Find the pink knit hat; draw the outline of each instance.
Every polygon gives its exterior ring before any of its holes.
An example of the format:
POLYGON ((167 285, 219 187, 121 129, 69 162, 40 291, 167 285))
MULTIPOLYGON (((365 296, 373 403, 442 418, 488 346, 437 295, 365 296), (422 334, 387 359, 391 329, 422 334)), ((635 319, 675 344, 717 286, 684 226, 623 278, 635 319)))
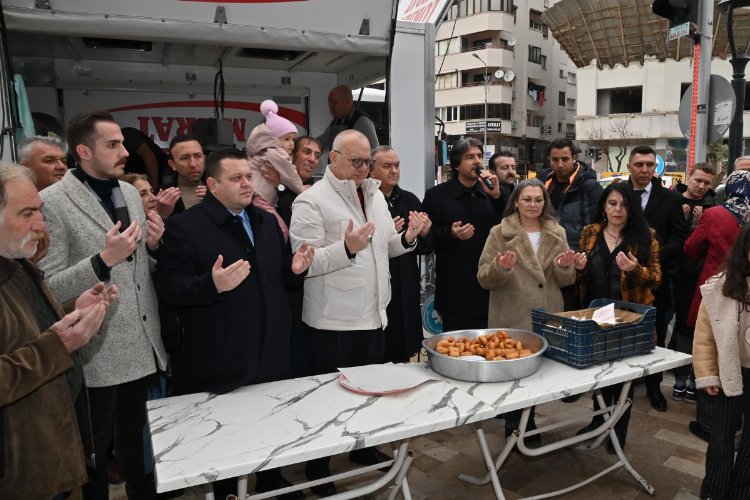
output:
POLYGON ((266 120, 265 124, 270 131, 278 138, 292 132, 297 133, 297 129, 292 122, 278 115, 278 105, 272 100, 264 100, 260 106, 260 110, 266 120))

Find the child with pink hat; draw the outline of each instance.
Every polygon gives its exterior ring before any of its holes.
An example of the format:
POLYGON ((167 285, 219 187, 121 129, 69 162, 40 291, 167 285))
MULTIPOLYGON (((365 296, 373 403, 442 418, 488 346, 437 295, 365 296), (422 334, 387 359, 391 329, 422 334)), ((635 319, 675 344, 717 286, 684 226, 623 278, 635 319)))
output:
POLYGON ((266 100, 261 103, 260 110, 265 118, 265 123, 256 126, 251 133, 247 141, 246 150, 252 172, 255 194, 252 204, 275 215, 286 241, 288 238, 288 227, 276 210, 277 194, 276 187, 264 178, 260 170, 264 165, 269 165, 279 173, 281 183, 287 188, 298 194, 304 190, 304 186, 291 160, 291 154, 297 134, 297 130, 294 124, 285 118, 278 115, 278 105, 272 100, 266 100))

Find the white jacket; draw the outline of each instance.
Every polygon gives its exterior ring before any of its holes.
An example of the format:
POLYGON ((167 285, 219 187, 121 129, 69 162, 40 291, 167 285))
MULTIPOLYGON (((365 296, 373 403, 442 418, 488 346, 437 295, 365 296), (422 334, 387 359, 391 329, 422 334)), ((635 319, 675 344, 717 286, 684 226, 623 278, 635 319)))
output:
POLYGON ((361 209, 355 182, 351 180, 339 180, 328 166, 323 178, 298 196, 293 204, 290 231, 290 241, 295 252, 305 240, 315 248, 315 255, 305 280, 302 320, 312 328, 338 331, 355 330, 370 330, 387 326, 386 308, 391 298, 389 268, 389 259, 413 250, 414 246, 407 248, 403 247, 401 234, 396 232, 384 197, 379 189, 380 181, 367 178, 362 186, 368 220, 374 223, 376 228, 371 242, 351 259, 347 255, 344 243, 345 230, 352 219, 354 230, 366 222, 361 209))

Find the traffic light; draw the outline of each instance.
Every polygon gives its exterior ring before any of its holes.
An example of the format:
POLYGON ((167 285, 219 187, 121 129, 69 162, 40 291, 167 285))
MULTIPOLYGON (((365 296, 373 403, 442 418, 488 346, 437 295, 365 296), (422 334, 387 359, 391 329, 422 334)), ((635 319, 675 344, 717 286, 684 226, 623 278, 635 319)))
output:
POLYGON ((652 12, 657 15, 665 18, 670 21, 670 27, 674 27, 689 22, 695 24, 697 29, 700 30, 700 23, 702 6, 702 2, 708 0, 654 0, 652 7, 652 12))
POLYGON ((601 150, 597 148, 594 148, 594 161, 597 162, 601 159, 601 150))

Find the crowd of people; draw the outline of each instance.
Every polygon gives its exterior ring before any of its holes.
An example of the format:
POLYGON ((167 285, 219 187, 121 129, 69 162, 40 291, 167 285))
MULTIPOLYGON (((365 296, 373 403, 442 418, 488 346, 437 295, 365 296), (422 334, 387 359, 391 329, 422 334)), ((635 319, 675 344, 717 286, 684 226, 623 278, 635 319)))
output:
MULTIPOLYGON (((364 118, 348 107, 352 101, 337 88, 328 96, 334 121, 321 139, 302 136, 271 100, 261 105, 265 121, 251 132, 245 151, 222 149, 206 156, 197 138, 177 135, 169 145, 170 182, 154 187, 154 174, 125 173, 128 155, 123 133, 112 115, 99 110, 73 116, 66 129, 69 166, 60 140, 33 137, 19 148, 20 163, 0 166, 0 447, 0 498, 60 498, 80 486, 85 499, 108 499, 108 458, 114 448, 129 499, 150 499, 156 496, 143 437, 148 393, 176 395, 206 391, 221 394, 246 385, 334 371, 338 368, 386 362, 407 362, 421 347, 419 256, 435 252, 435 305, 445 331, 507 327, 531 330, 530 309, 577 310, 602 297, 656 307, 658 344, 663 346, 673 317, 672 347, 695 355, 694 367, 676 371, 672 399, 699 403, 691 430, 709 441, 702 498, 750 498, 750 434, 744 433, 734 459, 735 433, 750 416, 750 402, 742 384, 750 382, 750 303, 748 292, 750 264, 750 161, 738 160, 718 205, 711 187, 717 172, 709 163, 695 164, 682 190, 667 190, 656 175, 656 153, 650 146, 633 147, 628 162, 629 180, 601 188, 592 169, 576 159, 578 149, 570 139, 554 139, 548 147, 549 171, 535 179, 517 180, 515 156, 505 150, 494 154, 485 170, 482 144, 473 137, 452 144, 449 180, 427 190, 423 201, 400 186, 399 152, 378 144, 353 126, 364 118), (325 166, 321 179, 312 182, 318 166, 325 166)), ((291 485, 277 468, 257 474, 256 491, 265 492, 291 485)), ((645 378, 650 405, 659 412, 668 410, 659 375, 645 378)), ((376 447, 351 451, 350 461, 371 466, 391 459, 376 447)), ((311 481, 329 476, 329 457, 308 462, 304 471, 311 481)), ((218 499, 235 493, 236 483, 231 477, 212 484, 218 499)), ((614 427, 621 448, 625 445, 630 409, 614 427)), ((518 429, 520 412, 505 414, 506 437, 518 429)), ((329 481, 311 488, 316 495, 335 495, 337 486, 329 481)), ((615 386, 601 391, 606 404, 614 403, 622 388, 615 386)), ((599 414, 581 434, 603 424, 599 414)), ((532 412, 526 430, 536 428, 532 412)), ((301 491, 280 498, 303 498, 301 491)))

